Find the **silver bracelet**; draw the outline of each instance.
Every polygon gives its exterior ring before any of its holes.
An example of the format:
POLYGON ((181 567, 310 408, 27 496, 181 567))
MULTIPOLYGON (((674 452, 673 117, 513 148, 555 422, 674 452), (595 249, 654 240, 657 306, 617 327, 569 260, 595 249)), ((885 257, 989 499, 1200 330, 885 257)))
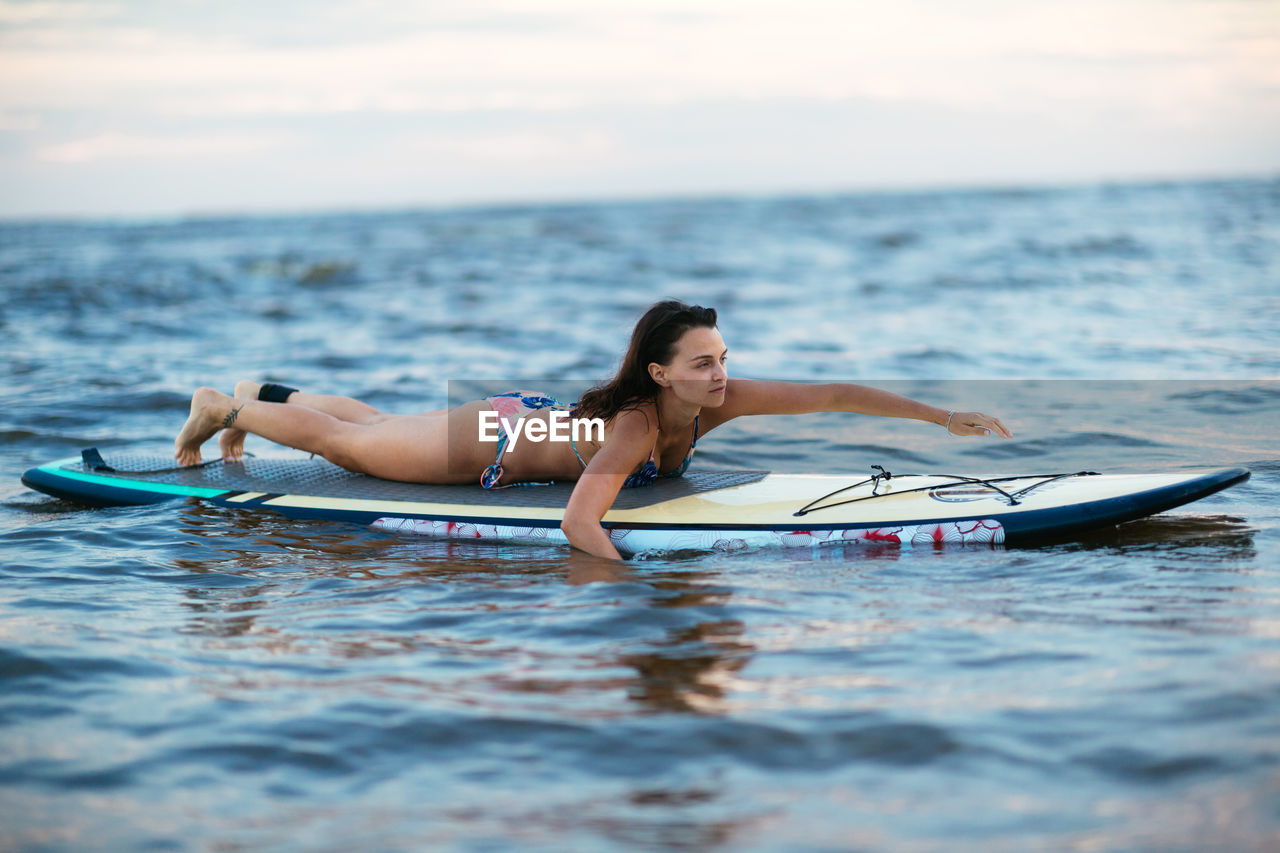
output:
POLYGON ((950 435, 950 424, 952 418, 956 412, 954 411, 949 411, 948 416, 945 428, 950 435))

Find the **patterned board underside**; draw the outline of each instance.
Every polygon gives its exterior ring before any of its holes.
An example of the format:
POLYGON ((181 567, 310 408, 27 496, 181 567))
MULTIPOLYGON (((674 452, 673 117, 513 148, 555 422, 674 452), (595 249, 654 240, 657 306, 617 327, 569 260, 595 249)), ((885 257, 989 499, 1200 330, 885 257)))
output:
MULTIPOLYGON (((172 457, 131 454, 103 454, 105 463, 121 475, 122 482, 137 481, 213 489, 345 498, 477 505, 487 507, 565 507, 575 483, 567 481, 548 486, 526 486, 486 491, 477 485, 427 485, 395 482, 353 473, 320 459, 291 459, 247 458, 241 463, 210 462, 198 467, 175 469, 172 457)), ((691 495, 760 481, 769 472, 757 470, 690 472, 679 478, 661 479, 649 486, 621 490, 612 507, 618 509, 640 508, 691 495)), ((92 472, 90 468, 76 462, 62 467, 67 471, 92 472)), ((98 475, 112 477, 111 472, 97 471, 98 475)))

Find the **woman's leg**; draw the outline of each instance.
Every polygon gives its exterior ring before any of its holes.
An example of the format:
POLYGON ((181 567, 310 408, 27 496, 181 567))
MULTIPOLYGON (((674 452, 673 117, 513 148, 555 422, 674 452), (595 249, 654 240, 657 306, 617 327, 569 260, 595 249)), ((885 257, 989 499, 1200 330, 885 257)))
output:
MULTIPOLYGON (((338 419, 352 423, 369 424, 395 416, 384 413, 372 406, 353 398, 343 396, 314 394, 295 390, 285 401, 293 405, 299 405, 329 414, 338 419)), ((256 399, 263 384, 247 380, 243 380, 235 386, 234 396, 240 400, 256 399)))
POLYGON ((232 398, 209 388, 200 388, 193 396, 189 418, 175 441, 175 456, 183 466, 200 462, 200 446, 219 430, 233 426, 275 442, 319 455, 347 469, 387 479, 410 482, 437 483, 474 482, 477 475, 473 459, 464 459, 450 471, 449 456, 451 425, 456 449, 464 458, 475 441, 466 439, 476 431, 471 406, 454 417, 388 417, 373 424, 354 424, 304 406, 232 398))
MULTIPOLYGON (((381 422, 396 416, 387 414, 365 403, 349 397, 313 394, 297 391, 289 395, 287 402, 292 405, 298 405, 328 414, 340 420, 352 423, 368 425, 381 422)), ((221 456, 225 461, 240 461, 243 456, 243 447, 246 434, 244 430, 233 427, 223 430, 219 436, 219 445, 221 456)), ((262 384, 248 380, 242 380, 235 386, 234 395, 237 400, 256 400, 262 384)))

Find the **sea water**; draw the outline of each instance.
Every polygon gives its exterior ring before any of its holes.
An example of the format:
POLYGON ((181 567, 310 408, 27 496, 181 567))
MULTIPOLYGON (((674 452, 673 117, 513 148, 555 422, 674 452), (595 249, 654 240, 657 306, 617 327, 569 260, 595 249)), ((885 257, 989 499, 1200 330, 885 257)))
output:
MULTIPOLYGON (((507 207, 304 216, 0 224, 0 850, 421 850, 1268 849, 1280 829, 1280 181, 1256 181, 507 207), (642 310, 668 296, 718 308, 731 377, 876 384, 948 408, 979 408, 1004 420, 1013 440, 950 438, 934 425, 837 413, 740 419, 700 439, 692 470, 752 468, 865 477, 875 463, 899 472, 1034 473, 1249 466, 1250 482, 1159 516, 1041 549, 847 547, 669 554, 619 565, 560 548, 431 540, 334 522, 303 522, 192 503, 93 511, 23 489, 22 470, 90 447, 151 453, 170 447, 196 385, 270 379, 410 414, 444 407, 451 379, 510 379, 514 386, 610 375, 642 310)), ((253 454, 290 453, 251 437, 253 454)))

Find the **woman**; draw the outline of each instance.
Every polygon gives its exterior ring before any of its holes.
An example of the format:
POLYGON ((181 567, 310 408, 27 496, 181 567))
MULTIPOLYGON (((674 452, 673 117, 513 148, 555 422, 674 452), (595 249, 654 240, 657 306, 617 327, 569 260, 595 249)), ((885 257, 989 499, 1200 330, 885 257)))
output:
POLYGON ((233 398, 206 387, 195 391, 188 420, 175 442, 175 456, 183 466, 200 463, 200 446, 221 429, 220 446, 224 460, 240 459, 246 432, 319 455, 344 468, 386 479, 433 484, 474 483, 478 472, 485 489, 546 480, 577 480, 560 527, 572 545, 598 556, 621 559, 600 522, 622 488, 645 485, 659 477, 683 475, 699 437, 738 416, 836 411, 918 419, 937 423, 957 435, 1011 434, 998 419, 976 412, 947 411, 866 386, 841 383, 819 385, 740 379, 727 381, 727 349, 716 325, 716 310, 665 300, 652 306, 637 323, 621 367, 612 381, 587 391, 571 409, 573 418, 599 418, 605 425, 602 441, 519 441, 509 437, 525 418, 550 422, 563 403, 532 392, 509 392, 422 415, 392 416, 351 398, 302 393, 286 386, 240 382, 233 398), (480 441, 481 413, 498 412, 499 442, 480 441))

